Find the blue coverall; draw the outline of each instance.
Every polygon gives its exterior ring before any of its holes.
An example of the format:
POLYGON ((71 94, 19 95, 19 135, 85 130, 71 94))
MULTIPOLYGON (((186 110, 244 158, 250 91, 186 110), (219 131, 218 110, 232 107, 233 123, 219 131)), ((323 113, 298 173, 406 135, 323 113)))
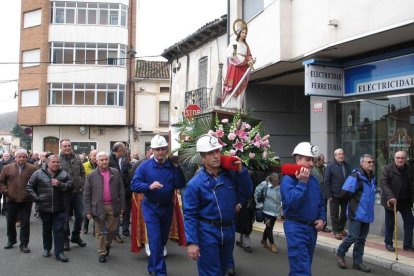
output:
POLYGON ((151 254, 148 260, 148 273, 155 272, 156 275, 167 275, 166 266, 163 253, 163 249, 167 242, 171 224, 173 212, 173 196, 174 190, 183 188, 185 184, 185 179, 182 170, 178 167, 173 166, 171 162, 167 159, 163 164, 159 163, 152 158, 142 163, 136 171, 131 183, 131 191, 144 194, 144 199, 142 203, 142 210, 147 229, 150 250, 151 254), (164 186, 160 189, 156 190, 150 190, 150 185, 155 181, 159 182, 164 186))
POLYGON ((216 178, 203 168, 190 181, 187 186, 184 196, 184 222, 187 245, 194 244, 199 246, 201 255, 198 260, 198 271, 200 276, 224 276, 233 257, 233 253, 235 238, 235 209, 238 202, 246 200, 252 192, 253 186, 246 168, 243 168, 243 172, 221 171, 216 178))
POLYGON ((288 249, 288 256, 290 268, 289 276, 298 276, 311 275, 311 267, 314 249, 316 244, 317 234, 316 228, 314 227, 313 222, 320 219, 326 222, 326 211, 324 206, 319 184, 317 180, 314 176, 310 176, 307 183, 300 182, 295 178, 286 174, 282 179, 281 186, 281 190, 283 209, 286 220, 284 223, 284 228, 288 249))

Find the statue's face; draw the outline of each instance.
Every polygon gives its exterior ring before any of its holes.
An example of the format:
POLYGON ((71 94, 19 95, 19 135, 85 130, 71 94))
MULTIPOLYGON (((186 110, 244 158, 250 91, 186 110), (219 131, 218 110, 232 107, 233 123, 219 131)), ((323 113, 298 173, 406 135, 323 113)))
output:
POLYGON ((241 34, 240 32, 240 38, 243 40, 245 40, 247 36, 247 30, 243 29, 245 30, 242 30, 241 34))

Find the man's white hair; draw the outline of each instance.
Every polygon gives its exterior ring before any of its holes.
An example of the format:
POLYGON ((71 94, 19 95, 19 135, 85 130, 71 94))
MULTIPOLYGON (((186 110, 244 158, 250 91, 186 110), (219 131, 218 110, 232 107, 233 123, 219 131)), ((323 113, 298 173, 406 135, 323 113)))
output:
POLYGON ((104 156, 109 157, 108 153, 101 151, 102 152, 98 152, 96 155, 96 159, 99 159, 99 157, 104 156))
POLYGON ((15 151, 15 155, 20 154, 26 154, 24 155, 28 156, 27 150, 23 148, 20 148, 15 151))

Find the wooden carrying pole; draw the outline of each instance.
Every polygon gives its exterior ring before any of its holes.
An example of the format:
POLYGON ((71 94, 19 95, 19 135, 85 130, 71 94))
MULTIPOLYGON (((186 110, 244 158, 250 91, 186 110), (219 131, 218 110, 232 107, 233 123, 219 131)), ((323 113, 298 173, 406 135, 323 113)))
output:
POLYGON ((395 247, 396 259, 398 262, 398 228, 397 217, 397 213, 396 204, 394 204, 394 239, 395 247))

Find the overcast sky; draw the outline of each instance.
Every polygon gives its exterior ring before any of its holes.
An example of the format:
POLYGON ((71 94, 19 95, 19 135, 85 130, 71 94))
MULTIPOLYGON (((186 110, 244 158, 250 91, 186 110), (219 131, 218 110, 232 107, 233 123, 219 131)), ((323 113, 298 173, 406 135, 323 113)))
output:
MULTIPOLYGON (((201 27, 225 14, 227 10, 227 0, 210 0, 206 1, 190 0, 138 0, 137 35, 137 57, 150 56, 157 56, 161 54, 163 50, 187 37, 201 27)), ((17 93, 17 81, 12 81, 18 79, 18 64, 3 64, 9 62, 19 62, 20 8, 21 0, 7 0, 1 1, 3 13, 0 17, 0 34, 3 39, 0 45, 0 113, 8 112, 17 110, 17 100, 13 98, 16 91, 17 93)))

